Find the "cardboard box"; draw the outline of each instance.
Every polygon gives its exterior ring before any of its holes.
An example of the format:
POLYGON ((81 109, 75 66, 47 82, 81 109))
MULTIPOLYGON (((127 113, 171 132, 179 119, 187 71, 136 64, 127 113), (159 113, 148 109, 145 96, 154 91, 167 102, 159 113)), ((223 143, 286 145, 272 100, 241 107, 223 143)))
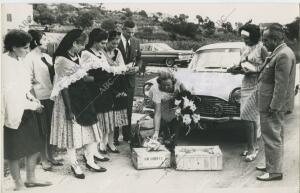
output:
POLYGON ((159 151, 150 151, 148 152, 146 148, 133 148, 132 153, 131 159, 133 164, 136 169, 149 169, 162 168, 166 168, 170 167, 171 153, 163 146, 160 148, 163 150, 159 151))
POLYGON ((177 146, 176 145, 175 150, 176 170, 222 170, 223 166, 222 159, 222 153, 219 147, 220 146, 177 146))

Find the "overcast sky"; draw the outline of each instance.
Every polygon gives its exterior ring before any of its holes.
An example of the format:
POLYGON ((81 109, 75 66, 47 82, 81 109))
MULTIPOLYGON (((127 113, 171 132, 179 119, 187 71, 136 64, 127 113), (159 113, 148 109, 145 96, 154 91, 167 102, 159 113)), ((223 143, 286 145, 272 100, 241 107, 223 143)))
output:
POLYGON ((189 15, 189 21, 196 22, 195 16, 198 14, 203 17, 207 16, 215 22, 219 20, 227 18, 227 20, 234 24, 236 22, 245 22, 253 18, 253 23, 261 23, 278 22, 284 24, 292 22, 299 14, 299 4, 295 3, 257 3, 253 4, 245 3, 182 3, 156 3, 144 2, 142 3, 104 3, 104 7, 107 9, 116 10, 120 10, 127 7, 133 10, 144 10, 149 13, 154 12, 160 12, 169 14, 173 16, 174 15, 182 13, 189 15))
MULTIPOLYGON (((81 2, 90 3, 97 3, 104 2, 104 8, 112 10, 120 10, 123 8, 129 8, 137 11, 144 10, 148 13, 162 12, 170 15, 171 16, 178 15, 182 13, 189 15, 189 21, 197 22, 195 16, 198 14, 203 17, 207 16, 215 22, 226 19, 233 24, 236 22, 245 22, 253 18, 253 23, 257 24, 262 23, 277 22, 284 24, 292 22, 299 14, 300 10, 299 6, 300 4, 300 0, 163 0, 167 3, 161 3, 161 0, 83 0, 61 0, 60 3, 77 3, 81 2), (234 3, 224 3, 229 1, 234 3), (123 1, 127 3, 119 3, 123 1), (255 3, 248 3, 253 2, 255 3)), ((3 3, 26 2, 35 3, 58 3, 58 0, 0 0, 3 3)))

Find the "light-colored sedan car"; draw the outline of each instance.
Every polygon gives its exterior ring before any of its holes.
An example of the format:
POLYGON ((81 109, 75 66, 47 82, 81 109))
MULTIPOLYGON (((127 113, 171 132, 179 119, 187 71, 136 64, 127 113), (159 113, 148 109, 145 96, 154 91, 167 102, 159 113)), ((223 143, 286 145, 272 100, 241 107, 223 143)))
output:
MULTIPOLYGON (((181 69, 175 72, 175 77, 184 84, 185 87, 195 96, 201 99, 197 106, 200 111, 201 119, 203 121, 220 121, 218 122, 233 120, 240 120, 240 91, 243 75, 234 75, 227 72, 227 68, 239 63, 240 59, 240 50, 245 44, 241 42, 228 42, 224 43, 217 43, 204 46, 197 50, 187 69, 181 69)), ((145 83, 144 90, 146 108, 153 108, 152 104, 148 96, 148 92, 152 85, 156 83, 156 78, 154 78, 145 83)), ((296 88, 299 83, 299 81, 296 81, 296 88)), ((299 76, 297 72, 297 77, 299 76)))

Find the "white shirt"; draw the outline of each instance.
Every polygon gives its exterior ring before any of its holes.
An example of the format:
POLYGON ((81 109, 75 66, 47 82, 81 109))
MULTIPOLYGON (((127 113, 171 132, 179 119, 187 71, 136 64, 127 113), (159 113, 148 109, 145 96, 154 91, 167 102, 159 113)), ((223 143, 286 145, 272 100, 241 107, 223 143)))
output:
POLYGON ((115 62, 120 66, 125 66, 125 63, 122 55, 120 50, 117 48, 113 49, 111 52, 107 52, 108 56, 111 58, 113 58, 115 54, 115 50, 117 50, 117 54, 115 62))
POLYGON ((3 102, 2 109, 4 116, 4 126, 14 129, 18 129, 21 122, 24 110, 28 108, 31 102, 26 98, 27 92, 28 94, 31 88, 31 83, 29 74, 28 70, 25 66, 23 58, 18 60, 8 55, 8 53, 4 53, 2 56, 2 75, 1 73, 3 84, 2 96, 3 102))
MULTIPOLYGON (((169 122, 170 121, 174 118, 175 118, 175 113, 176 109, 172 106, 176 106, 173 104, 171 104, 175 102, 171 99, 174 99, 175 95, 175 93, 169 93, 161 91, 157 82, 154 82, 153 86, 150 88, 149 92, 149 96, 154 103, 162 104, 161 105, 161 118, 164 120, 169 122)), ((180 88, 181 83, 177 81, 174 86, 176 91, 181 89, 180 88)))
MULTIPOLYGON (((121 34, 121 39, 124 47, 125 53, 127 50, 126 49, 126 45, 127 39, 125 38, 123 34, 121 34)), ((128 41, 128 42, 130 46, 130 38, 128 41)))
POLYGON ((42 100, 44 100, 49 99, 53 88, 53 86, 51 82, 49 71, 47 65, 40 59, 44 56, 48 63, 52 65, 52 58, 47 54, 42 53, 36 48, 37 49, 33 49, 29 54, 28 53, 25 59, 30 75, 30 76, 35 94, 37 99, 42 100))

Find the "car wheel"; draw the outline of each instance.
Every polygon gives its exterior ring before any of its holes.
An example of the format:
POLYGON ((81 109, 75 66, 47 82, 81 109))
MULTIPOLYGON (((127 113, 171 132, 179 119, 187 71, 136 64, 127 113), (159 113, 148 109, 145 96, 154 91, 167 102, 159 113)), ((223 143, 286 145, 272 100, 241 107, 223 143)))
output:
POLYGON ((176 63, 175 62, 173 58, 167 58, 165 63, 167 67, 174 67, 172 66, 176 63))

